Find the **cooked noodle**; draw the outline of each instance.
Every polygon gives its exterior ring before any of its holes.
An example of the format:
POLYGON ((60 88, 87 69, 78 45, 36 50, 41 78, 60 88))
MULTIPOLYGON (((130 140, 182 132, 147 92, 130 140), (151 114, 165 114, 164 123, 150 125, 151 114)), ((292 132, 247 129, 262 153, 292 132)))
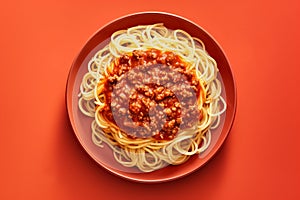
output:
POLYGON ((99 147, 103 147, 103 144, 107 144, 113 151, 114 158, 121 164, 126 167, 136 167, 144 172, 150 172, 161 168, 169 164, 176 165, 183 163, 192 155, 201 153, 207 149, 211 142, 211 129, 217 128, 220 123, 220 116, 226 109, 226 103, 221 94, 221 82, 217 79, 218 70, 216 61, 206 53, 204 43, 199 39, 191 36, 183 30, 172 30, 168 29, 162 24, 155 24, 151 25, 137 26, 125 30, 121 30, 112 34, 110 43, 102 49, 97 52, 88 64, 88 71, 84 76, 80 86, 79 103, 79 107, 82 113, 94 119, 91 125, 93 142, 99 147), (180 130, 175 138, 171 140, 156 140, 153 138, 131 138, 115 124, 105 118, 100 110, 106 105, 105 97, 103 93, 105 78, 109 76, 109 69, 112 65, 113 61, 123 55, 131 53, 135 50, 146 50, 153 48, 162 51, 167 51, 172 52, 179 56, 188 64, 186 70, 194 72, 196 77, 200 82, 201 94, 197 100, 198 110, 201 111, 202 117, 193 127, 186 129, 180 130))

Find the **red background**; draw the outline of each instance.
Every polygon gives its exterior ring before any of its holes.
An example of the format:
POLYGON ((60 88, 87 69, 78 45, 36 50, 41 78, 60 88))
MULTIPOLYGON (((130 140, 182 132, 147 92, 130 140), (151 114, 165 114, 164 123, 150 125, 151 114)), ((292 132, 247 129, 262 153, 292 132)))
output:
POLYGON ((29 0, 27 1, 6 1, 1 3, 0 14, 0 142, 0 199, 175 199, 235 199, 300 199, 300 167, 299 158, 300 150, 299 111, 299 88, 300 4, 298 0, 274 1, 269 0, 253 1, 192 1, 188 0, 164 1, 81 1, 61 0, 45 1, 29 0), (132 182, 116 177, 100 167, 89 157, 77 141, 68 120, 64 98, 67 75, 73 60, 89 37, 99 28, 115 18, 134 12, 154 10, 169 12, 183 16, 197 23, 209 32, 221 45, 227 55, 236 79, 238 95, 238 105, 235 123, 221 151, 205 166, 190 175, 172 182, 151 185, 132 182))

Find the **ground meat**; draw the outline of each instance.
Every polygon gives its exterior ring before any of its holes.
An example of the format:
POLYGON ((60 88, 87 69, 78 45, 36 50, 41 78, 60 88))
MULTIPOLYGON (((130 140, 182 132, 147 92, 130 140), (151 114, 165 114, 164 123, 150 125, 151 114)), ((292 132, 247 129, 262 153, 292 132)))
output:
POLYGON ((147 51, 133 51, 132 54, 124 55, 115 60, 112 72, 109 75, 105 83, 104 91, 106 102, 105 108, 101 111, 106 118, 120 127, 130 138, 147 138, 151 137, 160 140, 170 140, 174 138, 180 129, 184 129, 192 127, 199 118, 201 116, 197 108, 197 99, 199 96, 199 84, 193 72, 186 71, 187 64, 183 61, 175 54, 171 52, 162 52, 155 49, 151 49, 147 51))

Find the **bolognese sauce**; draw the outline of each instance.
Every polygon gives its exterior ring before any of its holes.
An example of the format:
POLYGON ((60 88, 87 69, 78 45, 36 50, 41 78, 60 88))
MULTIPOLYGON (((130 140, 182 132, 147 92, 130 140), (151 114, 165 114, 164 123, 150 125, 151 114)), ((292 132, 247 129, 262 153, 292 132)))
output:
POLYGON ((157 140, 172 140, 177 134, 180 129, 190 128, 201 118, 201 114, 198 109, 196 99, 199 98, 200 92, 199 82, 196 78, 194 72, 187 70, 188 64, 182 60, 179 56, 171 52, 165 52, 155 49, 150 49, 146 51, 136 50, 129 54, 125 54, 115 60, 112 65, 108 68, 104 86, 105 105, 101 111, 104 117, 108 120, 117 125, 132 139, 139 138, 153 138, 157 140))

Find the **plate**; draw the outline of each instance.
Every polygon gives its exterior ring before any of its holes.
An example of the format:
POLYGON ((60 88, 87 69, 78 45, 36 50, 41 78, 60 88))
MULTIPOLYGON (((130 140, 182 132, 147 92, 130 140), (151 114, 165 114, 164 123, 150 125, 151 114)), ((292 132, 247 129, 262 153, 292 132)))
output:
POLYGON ((66 103, 69 119, 75 134, 80 143, 87 153, 100 165, 114 174, 127 179, 140 182, 159 182, 170 181, 184 176, 198 169, 209 161, 221 147, 229 133, 234 120, 236 108, 236 88, 233 74, 225 54, 220 46, 213 37, 198 25, 180 16, 168 13, 160 12, 143 12, 128 15, 114 20, 98 30, 87 42, 74 60, 69 73, 66 90, 66 103), (97 51, 103 48, 110 41, 110 37, 114 32, 139 25, 153 24, 162 22, 168 29, 180 29, 185 31, 194 37, 201 39, 204 43, 207 51, 217 62, 219 71, 219 77, 222 81, 222 94, 227 104, 227 108, 221 121, 221 125, 212 133, 211 144, 204 152, 198 155, 194 155, 184 163, 179 165, 170 165, 155 171, 142 173, 134 168, 125 167, 117 165, 111 149, 107 147, 100 148, 93 143, 91 132, 91 118, 84 116, 78 108, 78 97, 80 84, 83 76, 87 71, 87 66, 89 61, 97 51))

